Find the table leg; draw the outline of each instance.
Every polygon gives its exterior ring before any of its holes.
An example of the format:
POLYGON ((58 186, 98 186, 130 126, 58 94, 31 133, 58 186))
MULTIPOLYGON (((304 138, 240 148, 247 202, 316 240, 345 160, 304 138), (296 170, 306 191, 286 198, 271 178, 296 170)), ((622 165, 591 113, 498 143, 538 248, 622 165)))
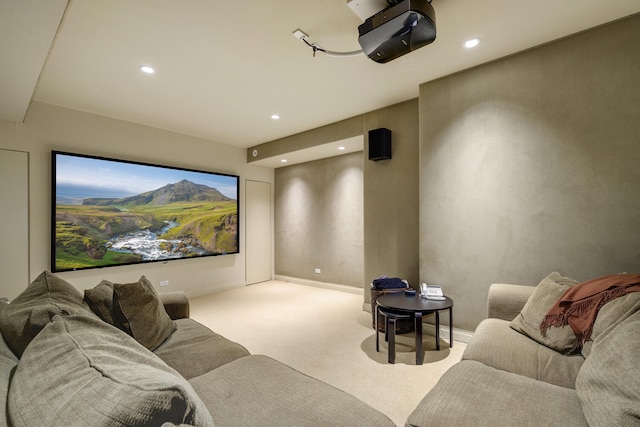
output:
POLYGON ((414 320, 416 340, 416 365, 422 365, 424 357, 422 337, 422 313, 417 311, 414 315, 414 320))
POLYGON ((453 345, 453 332, 452 314, 452 307, 450 307, 449 310, 449 316, 450 334, 450 349, 453 345))
POLYGON ((440 338, 440 331, 439 326, 440 328, 439 321, 439 311, 436 310, 435 312, 436 318, 436 348, 439 352, 440 348, 440 342, 439 344, 440 338))
POLYGON ((379 311, 379 307, 376 303, 375 308, 374 321, 374 325, 376 336, 376 352, 379 352, 379 340, 378 321, 379 311))
POLYGON ((386 323, 386 327, 389 331, 388 350, 388 363, 393 364, 395 363, 395 354, 396 356, 395 347, 395 341, 396 319, 392 316, 386 323))

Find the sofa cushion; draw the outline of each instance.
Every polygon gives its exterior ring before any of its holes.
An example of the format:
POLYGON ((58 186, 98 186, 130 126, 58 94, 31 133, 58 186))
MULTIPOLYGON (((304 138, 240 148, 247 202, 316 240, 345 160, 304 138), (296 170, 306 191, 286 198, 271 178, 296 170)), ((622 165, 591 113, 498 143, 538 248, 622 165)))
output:
POLYGON ((72 285, 52 273, 45 271, 36 278, 25 290, 0 312, 0 330, 10 348, 17 356, 21 356, 27 346, 31 341, 49 322, 52 316, 58 314, 79 314, 95 316, 84 302, 82 294, 72 285))
POLYGON ((576 390, 581 402, 585 416, 590 425, 597 426, 626 426, 637 425, 640 421, 640 367, 638 363, 640 352, 640 312, 636 312, 605 335, 597 337, 593 342, 590 355, 586 360, 576 380, 576 390))
POLYGON ((214 425, 206 408, 185 379, 126 334, 94 317, 80 316, 60 316, 56 315, 26 349, 15 372, 9 393, 8 412, 13 425, 78 425, 111 426, 160 425, 164 422, 183 423, 201 426, 214 425))
POLYGON ((512 321, 510 325, 513 329, 550 348, 560 352, 567 353, 573 352, 577 348, 578 344, 575 334, 570 326, 559 327, 553 327, 548 329, 545 336, 543 336, 540 329, 540 325, 545 316, 562 294, 572 286, 579 282, 562 276, 555 271, 545 278, 538 284, 518 316, 512 321))
POLYGON ((593 340, 610 332, 618 325, 623 322, 629 317, 640 310, 640 292, 634 292, 615 299, 604 305, 599 311, 593 326, 591 337, 583 346, 581 351, 584 357, 589 356, 593 340))
POLYGON ((117 283, 113 284, 114 295, 113 302, 113 317, 116 324, 147 348, 153 350, 168 338, 175 329, 175 325, 165 310, 153 286, 143 275, 137 282, 121 284, 117 283))
POLYGON ((241 345, 227 339, 192 319, 179 319, 175 321, 176 329, 171 336, 154 351, 157 356, 187 379, 195 377, 217 368, 240 357, 249 355, 248 350, 241 345))
POLYGON ((356 398, 321 381, 307 376, 283 364, 265 356, 251 355, 235 360, 205 374, 189 380, 193 387, 209 409, 217 427, 251 426, 256 427, 286 426, 307 427, 328 426, 339 427, 368 426, 396 426, 389 418, 356 398))
POLYGON ((587 423, 582 414, 582 409, 575 390, 561 387, 490 367, 476 361, 466 360, 451 367, 440 379, 434 388, 427 394, 408 418, 406 423, 406 427, 429 426, 483 426, 492 427, 533 426, 565 426, 586 427, 587 423))
POLYGON ((84 290, 84 300, 94 313, 100 317, 104 321, 112 325, 117 326, 113 316, 113 283, 106 280, 104 280, 93 288, 84 290))
POLYGON ((509 327, 509 322, 498 319, 486 319, 479 324, 467 345, 462 357, 463 360, 475 360, 492 367, 564 387, 574 388, 576 378, 584 360, 581 354, 565 355, 542 345, 509 327))

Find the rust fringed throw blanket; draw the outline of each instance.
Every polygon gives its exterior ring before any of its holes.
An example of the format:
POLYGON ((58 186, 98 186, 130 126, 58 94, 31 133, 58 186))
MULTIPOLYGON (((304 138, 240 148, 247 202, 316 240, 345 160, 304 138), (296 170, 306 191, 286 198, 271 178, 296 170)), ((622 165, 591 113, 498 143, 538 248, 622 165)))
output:
POLYGON ((556 302, 546 315, 540 325, 541 335, 546 336, 547 329, 552 326, 561 327, 568 324, 574 332, 578 340, 578 345, 582 346, 589 338, 599 309, 611 300, 629 293, 640 291, 640 274, 617 274, 593 279, 583 282, 568 289, 556 302))

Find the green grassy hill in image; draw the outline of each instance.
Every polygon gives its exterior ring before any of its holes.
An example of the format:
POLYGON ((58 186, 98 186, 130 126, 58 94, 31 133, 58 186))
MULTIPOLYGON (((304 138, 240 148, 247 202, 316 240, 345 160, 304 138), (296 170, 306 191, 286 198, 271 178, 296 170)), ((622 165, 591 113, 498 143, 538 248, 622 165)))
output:
POLYGON ((238 226, 237 201, 221 194, 218 190, 186 181, 181 181, 175 184, 170 184, 157 190, 130 197, 117 199, 83 199, 83 205, 56 205, 56 267, 60 270, 139 262, 143 259, 140 254, 112 250, 108 241, 113 238, 145 230, 156 233, 166 229, 165 233, 155 238, 174 241, 162 243, 161 247, 164 251, 173 252, 175 257, 194 256, 187 248, 192 247, 200 248, 199 254, 220 254, 238 251, 237 234, 238 226), (170 222, 173 227, 166 227, 170 222))

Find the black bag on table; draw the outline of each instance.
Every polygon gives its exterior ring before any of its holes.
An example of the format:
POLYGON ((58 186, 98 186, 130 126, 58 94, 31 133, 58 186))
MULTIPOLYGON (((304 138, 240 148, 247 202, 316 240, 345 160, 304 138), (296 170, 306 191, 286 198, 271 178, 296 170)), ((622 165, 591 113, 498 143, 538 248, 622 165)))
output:
POLYGON ((407 282, 399 278, 394 278, 382 277, 373 280, 372 284, 372 288, 380 290, 381 289, 404 289, 409 287, 407 282))

